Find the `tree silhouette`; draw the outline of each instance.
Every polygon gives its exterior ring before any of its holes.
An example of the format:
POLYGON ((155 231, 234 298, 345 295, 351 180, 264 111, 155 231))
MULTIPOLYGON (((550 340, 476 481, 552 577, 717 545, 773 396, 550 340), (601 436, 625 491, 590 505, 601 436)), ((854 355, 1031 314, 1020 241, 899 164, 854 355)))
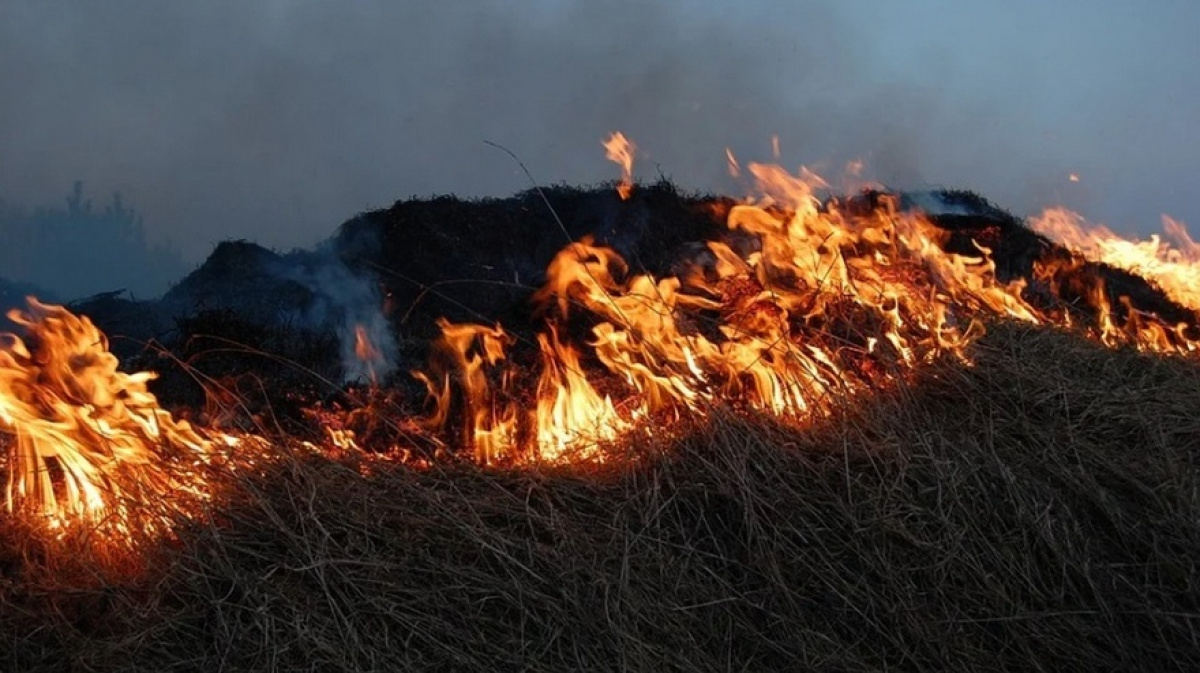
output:
POLYGON ((91 200, 85 197, 83 181, 75 181, 65 200, 65 208, 41 207, 32 211, 0 202, 0 240, 7 242, 0 250, 0 274, 11 280, 26 282, 46 289, 66 298, 77 298, 100 292, 124 289, 140 297, 158 296, 185 271, 179 252, 168 245, 152 245, 148 239, 141 215, 125 204, 120 194, 115 192, 103 210, 93 210, 91 200))

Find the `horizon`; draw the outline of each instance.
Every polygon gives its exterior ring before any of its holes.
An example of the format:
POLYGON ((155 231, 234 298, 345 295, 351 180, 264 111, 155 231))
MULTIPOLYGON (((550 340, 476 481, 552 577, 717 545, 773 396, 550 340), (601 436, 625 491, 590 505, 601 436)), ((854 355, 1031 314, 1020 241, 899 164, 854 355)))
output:
POLYGON ((515 162, 487 142, 503 145, 520 157, 540 184, 596 185, 619 177, 600 145, 611 131, 621 130, 640 147, 633 177, 651 183, 662 174, 688 190, 745 193, 726 176, 725 147, 742 159, 771 161, 771 138, 778 135, 785 167, 805 165, 835 181, 848 161, 864 160, 867 177, 899 189, 968 188, 1022 217, 1062 204, 1121 233, 1145 236, 1158 230, 1161 213, 1193 225, 1200 217, 1200 201, 1191 188, 1200 167, 1200 141, 1192 131, 1200 117, 1200 50, 1187 32, 1200 22, 1200 6, 1167 1, 1148 8, 1115 3, 952 3, 932 1, 902 8, 879 0, 799 3, 780 8, 767 1, 695 8, 679 2, 605 4, 530 2, 514 10, 499 2, 346 6, 317 2, 210 3, 198 7, 123 0, 97 6, 79 2, 69 13, 26 0, 0 7, 0 149, 0 201, 32 207, 59 203, 77 179, 98 202, 117 192, 142 215, 151 244, 171 243, 193 267, 221 240, 247 239, 276 250, 311 247, 353 216, 415 195, 508 196, 531 186, 515 162))

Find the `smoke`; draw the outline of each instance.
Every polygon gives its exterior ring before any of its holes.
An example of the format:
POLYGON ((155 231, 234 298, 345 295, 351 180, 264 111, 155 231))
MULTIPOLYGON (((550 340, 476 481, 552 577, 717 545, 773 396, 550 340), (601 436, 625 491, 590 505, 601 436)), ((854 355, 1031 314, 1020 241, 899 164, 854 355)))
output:
MULTIPOLYGON (((331 328, 338 338, 343 382, 375 383, 384 379, 395 370, 398 348, 384 310, 384 299, 377 280, 368 274, 351 270, 340 258, 331 240, 322 245, 314 253, 302 255, 292 261, 282 257, 272 272, 277 277, 299 283, 311 292, 313 298, 302 319, 308 327, 318 330, 331 328)), ((378 245, 378 241, 360 240, 355 245, 378 245)))
POLYGON ((342 383, 376 383, 395 371, 398 350, 388 322, 383 312, 383 296, 377 283, 370 278, 356 274, 328 250, 301 266, 284 266, 276 271, 278 276, 300 283, 313 293, 313 302, 304 319, 313 328, 326 328, 334 330, 341 351, 342 383))
POLYGON ((1052 202, 1084 207, 1109 222, 1158 222, 1159 211, 1200 222, 1200 208, 1189 180, 1198 170, 1197 42, 1187 33, 1200 22, 1196 4, 1169 1, 1124 9, 1071 0, 1055 3, 889 3, 882 0, 712 3, 557 0, 386 3, 283 0, 166 3, 149 0, 61 3, 13 0, 0 8, 0 199, 32 206, 55 201, 78 178, 100 194, 119 191, 143 215, 150 236, 170 241, 193 263, 224 238, 248 238, 275 249, 312 245, 353 214, 415 194, 506 195, 527 186, 523 172, 484 139, 511 147, 542 182, 592 183, 618 176, 598 145, 612 130, 622 130, 640 146, 635 175, 648 180, 663 174, 690 188, 743 191, 724 175, 724 147, 747 159, 769 157, 771 135, 780 135, 785 163, 836 175, 845 161, 862 158, 875 179, 900 187, 940 185, 975 188, 1002 206, 1030 212, 1052 202), (1065 181, 1073 171, 1084 178, 1077 187, 1065 181))

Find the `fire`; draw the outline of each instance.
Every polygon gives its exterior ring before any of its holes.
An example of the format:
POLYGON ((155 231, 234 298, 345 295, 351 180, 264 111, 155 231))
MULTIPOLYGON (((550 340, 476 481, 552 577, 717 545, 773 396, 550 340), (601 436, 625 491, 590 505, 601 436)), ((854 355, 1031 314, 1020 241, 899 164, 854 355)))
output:
POLYGON ((572 447, 583 446, 585 451, 602 441, 611 441, 631 426, 617 412, 610 398, 600 396, 586 378, 576 350, 561 343, 552 327, 548 333, 540 335, 538 340, 542 355, 543 373, 538 382, 536 410, 533 415, 533 422, 537 430, 537 446, 542 457, 553 460, 563 457, 572 447))
POLYGON ((366 327, 360 323, 355 326, 355 356, 364 362, 369 363, 379 359, 382 355, 375 347, 368 336, 366 327))
POLYGON ((12 310, 8 318, 28 329, 28 341, 9 333, 0 347, 0 428, 14 437, 9 452, 6 504, 10 513, 18 508, 43 517, 54 528, 76 519, 95 521, 114 516, 119 522, 131 517, 129 496, 144 498, 187 493, 203 499, 203 487, 182 481, 174 471, 166 469, 166 460, 181 466, 198 464, 212 448, 212 441, 161 408, 145 385, 155 375, 145 372, 130 374, 119 371, 117 358, 108 352, 105 336, 85 317, 77 317, 62 307, 43 304, 30 297, 28 313, 12 310))
MULTIPOLYGON (((419 372, 413 372, 425 385, 435 408, 427 423, 428 427, 439 428, 445 426, 455 402, 455 379, 464 394, 461 413, 470 420, 465 427, 463 443, 474 448, 476 456, 481 462, 488 463, 514 449, 517 422, 515 408, 509 404, 500 409, 488 373, 505 359, 505 349, 512 339, 499 325, 489 328, 484 326, 452 323, 443 319, 438 322, 443 335, 435 347, 444 363, 438 365, 438 372, 432 376, 419 372)), ((511 372, 506 372, 498 391, 504 395, 510 390, 511 372)))
POLYGON ((385 362, 385 356, 374 344, 369 335, 367 327, 359 322, 355 327, 355 339, 354 350, 355 356, 366 368, 367 377, 373 385, 378 383, 377 370, 380 365, 385 362))
POLYGON ((1195 311, 1200 311, 1200 245, 1191 238, 1184 224, 1164 215, 1162 219, 1163 234, 1152 234, 1148 240, 1125 239, 1102 225, 1090 226, 1082 216, 1064 208, 1052 208, 1031 219, 1030 224, 1036 230, 1087 257, 1140 275, 1154 282, 1174 300, 1195 311))
POLYGON ((622 133, 618 131, 613 133, 602 144, 606 151, 606 157, 622 167, 622 176, 617 188, 622 201, 630 198, 633 189, 632 174, 633 161, 638 147, 622 133))
MULTIPOLYGON (((1130 242, 1065 210, 1049 210, 1032 225, 1067 245, 1033 261, 1030 279, 1002 280, 990 248, 980 245, 950 253, 952 235, 890 194, 831 199, 826 181, 804 168, 795 174, 768 164, 740 163, 727 151, 731 172, 751 176, 761 197, 720 210, 728 229, 671 275, 660 277, 631 268, 618 252, 587 236, 566 246, 548 263, 546 284, 531 298, 543 322, 530 334, 512 334, 502 326, 439 321, 440 334, 427 367, 412 374, 425 385, 428 404, 422 419, 400 421, 435 447, 464 446, 482 464, 603 459, 602 445, 648 428, 664 429, 681 416, 704 417, 717 405, 751 409, 803 424, 830 412, 838 401, 889 386, 941 357, 971 363, 969 348, 992 319, 1082 328, 1107 345, 1183 354, 1200 352, 1195 326, 1200 305, 1200 249, 1181 223, 1164 217, 1164 238, 1130 242), (1147 276, 1193 315, 1172 322, 1143 308, 1108 283, 1089 258, 1147 276)), ((102 334, 87 318, 30 299, 30 311, 9 314, 29 332, 28 341, 10 334, 0 346, 0 428, 12 435, 6 464, 8 509, 38 515, 57 528, 73 521, 114 521, 129 529, 139 503, 210 500, 213 483, 196 475, 225 447, 267 446, 264 440, 200 431, 163 410, 146 386, 154 373, 122 373, 102 334)), ((609 158, 623 165, 622 198, 630 198, 634 145, 618 132, 605 143, 609 158)), ((352 424, 323 424, 329 453, 363 451, 352 424)), ((354 353, 365 364, 385 359, 364 325, 356 326, 354 353)), ((252 464, 258 453, 226 465, 252 464)))
MULTIPOLYGON (((547 318, 544 331, 537 335, 540 356, 533 414, 525 414, 515 382, 522 375, 508 353, 520 341, 497 326, 441 325, 454 364, 433 377, 420 373, 436 406, 427 426, 437 431, 463 422, 467 441, 486 462, 524 457, 555 460, 567 455, 588 455, 597 443, 612 440, 647 420, 702 414, 714 403, 741 405, 799 421, 826 413, 834 400, 887 385, 939 356, 969 361, 968 346, 984 333, 984 322, 993 318, 1067 325, 1082 318, 1103 343, 1182 353, 1196 351, 1197 341, 1184 324, 1172 325, 1124 300, 1116 310, 1101 277, 1079 273, 1082 260, 1038 260, 1035 277, 1055 291, 1065 282, 1089 282, 1076 306, 1030 302, 1026 280, 1000 281, 991 250, 978 244, 970 256, 945 251, 949 234, 920 212, 900 210, 897 198, 883 194, 869 209, 851 201, 823 199, 828 183, 804 168, 795 176, 777 166, 749 163, 746 167, 763 196, 728 210, 729 239, 712 241, 684 274, 664 278, 633 272, 617 252, 586 237, 565 247, 549 264, 546 285, 533 296, 547 318), (562 342, 561 333, 589 324, 586 351, 562 342), (451 412, 455 396, 461 396, 463 411, 451 412)), ((1153 255, 1127 267, 1161 278, 1168 263, 1178 282, 1170 286, 1181 303, 1196 301, 1184 292, 1200 285, 1182 273, 1195 271, 1196 245, 1173 220, 1167 227, 1181 248, 1165 253, 1154 238, 1153 255)), ((741 166, 727 150, 731 174, 741 174, 741 166)))
MULTIPOLYGON (((944 234, 919 214, 900 212, 892 201, 868 213, 853 214, 834 203, 826 207, 816 193, 827 185, 807 170, 794 177, 776 166, 748 164, 765 196, 761 201, 732 208, 727 226, 749 245, 739 251, 725 241, 709 241, 707 253, 680 276, 660 278, 633 272, 616 252, 587 238, 565 247, 549 265, 547 283, 533 298, 548 313, 547 330, 537 337, 542 357, 534 417, 523 421, 509 388, 515 375, 504 354, 514 341, 497 328, 442 324, 444 343, 453 345, 455 378, 462 389, 465 422, 477 455, 490 461, 512 451, 549 459, 619 436, 641 419, 702 413, 718 400, 743 405, 798 419, 827 411, 834 396, 859 392, 887 383, 907 370, 945 354, 966 359, 965 347, 982 332, 980 319, 991 315, 1040 323, 1041 314, 1022 298, 1023 283, 999 283, 988 249, 970 258, 944 252, 938 244, 944 234), (598 375, 585 375, 580 353, 560 341, 559 334, 579 313, 591 324, 588 359, 602 366, 599 376, 623 384, 619 404, 596 392, 598 375), (489 377, 482 374, 484 365, 496 368, 489 377)), ((437 377, 421 374, 436 404, 430 427, 440 428, 451 422, 452 377, 444 368, 437 377)))

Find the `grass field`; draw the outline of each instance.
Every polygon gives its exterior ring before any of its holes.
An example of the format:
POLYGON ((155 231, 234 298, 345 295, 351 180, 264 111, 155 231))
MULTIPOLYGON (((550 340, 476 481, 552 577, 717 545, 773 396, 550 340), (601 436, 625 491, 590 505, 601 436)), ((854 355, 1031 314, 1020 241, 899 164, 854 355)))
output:
POLYGON ((388 465, 363 466, 300 454, 238 484, 231 505, 213 513, 209 525, 184 528, 177 542, 145 551, 138 571, 103 571, 83 553, 47 557, 7 519, 0 543, 0 670, 407 670, 914 670, 1200 670, 1200 367, 1175 359, 1110 350, 1065 333, 998 323, 971 351, 975 366, 941 362, 899 386, 855 401, 809 429, 719 411, 671 434, 639 435, 601 466, 498 470, 463 464, 419 470, 388 465))

